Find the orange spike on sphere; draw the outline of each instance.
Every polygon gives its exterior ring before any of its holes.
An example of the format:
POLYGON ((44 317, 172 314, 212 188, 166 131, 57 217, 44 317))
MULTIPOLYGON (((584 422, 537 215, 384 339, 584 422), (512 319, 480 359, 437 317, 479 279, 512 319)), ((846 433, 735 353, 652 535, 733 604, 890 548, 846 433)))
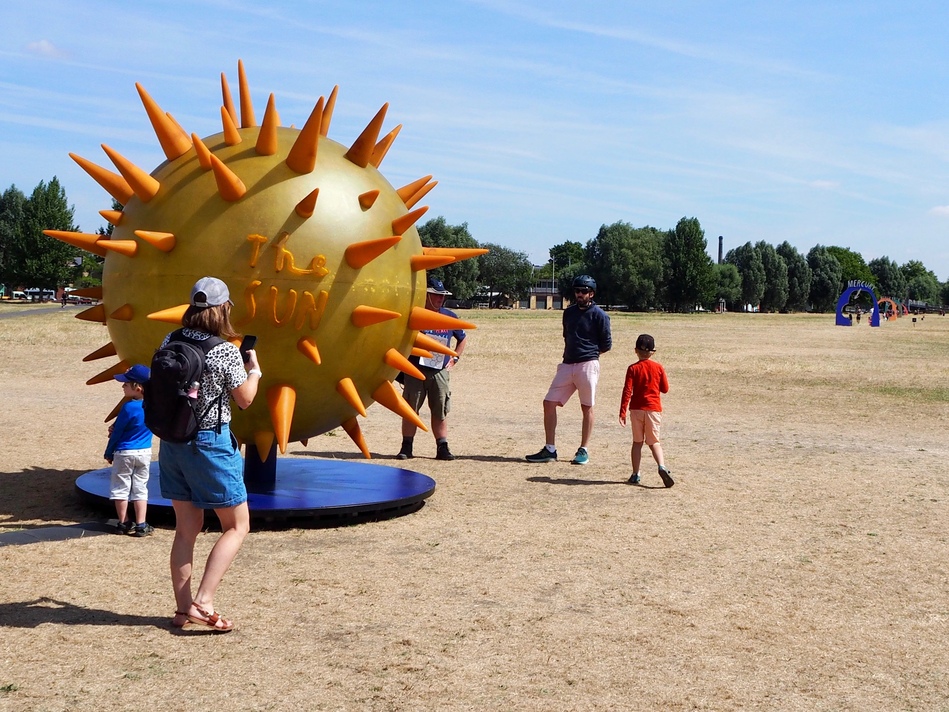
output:
POLYGON ((95 351, 89 354, 82 359, 85 362, 96 360, 116 355, 115 345, 110 342, 101 347, 95 351))
POLYGON ((135 85, 167 159, 173 160, 187 153, 191 147, 191 143, 187 136, 175 122, 166 115, 140 84, 136 83, 135 85))
POLYGON ((281 384, 267 388, 267 402, 279 448, 281 454, 285 454, 288 443, 296 399, 296 391, 291 385, 281 384))
POLYGON ((398 415, 411 421, 418 427, 427 432, 428 429, 418 415, 397 391, 391 382, 385 381, 372 394, 374 400, 398 415))
POLYGON ((344 430, 350 437, 360 450, 366 459, 371 459, 371 455, 362 433, 359 425, 355 417, 353 417, 340 423, 344 430))
POLYGON ((135 195, 143 202, 148 202, 157 194, 160 187, 159 182, 142 169, 135 165, 123 156, 103 143, 102 147, 132 189, 135 195))
POLYGON ((78 164, 102 187, 119 203, 125 205, 134 194, 131 187, 123 177, 73 153, 69 153, 70 157, 78 164))
POLYGON ((373 154, 377 138, 382 126, 388 106, 387 102, 381 108, 353 144, 345 156, 350 161, 360 167, 364 168, 368 165, 373 154))
POLYGON ((367 415, 365 407, 351 378, 342 378, 337 384, 336 390, 357 412, 364 417, 367 415))
POLYGON ((316 164, 320 133, 320 129, 323 113, 323 98, 321 97, 312 112, 289 152, 286 159, 286 164, 294 171, 299 174, 307 174, 313 171, 316 164))
POLYGON ((368 264, 381 255, 391 247, 401 241, 401 236, 391 236, 389 237, 376 239, 352 244, 346 248, 345 255, 347 264, 354 269, 358 269, 368 264))
POLYGON ((43 234, 102 257, 106 256, 106 249, 98 244, 102 236, 97 234, 79 233, 55 230, 43 230, 43 234))

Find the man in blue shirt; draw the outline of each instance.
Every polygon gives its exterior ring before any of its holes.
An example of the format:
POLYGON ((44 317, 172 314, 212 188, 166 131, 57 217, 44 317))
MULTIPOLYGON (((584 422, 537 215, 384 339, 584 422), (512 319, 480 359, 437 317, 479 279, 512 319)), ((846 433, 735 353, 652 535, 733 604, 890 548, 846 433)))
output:
POLYGON ((555 441, 558 414, 556 409, 563 406, 572 396, 574 392, 579 392, 582 415, 581 445, 571 463, 581 465, 587 464, 589 460, 587 446, 593 430, 595 393, 599 375, 599 355, 610 350, 612 346, 610 320, 608 315, 593 302, 597 283, 588 275, 579 275, 573 282, 575 303, 563 312, 563 335, 565 346, 562 363, 558 365, 557 371, 543 402, 546 444, 538 453, 529 455, 525 459, 530 462, 548 462, 557 460, 555 441))
MULTIPOLYGON (((403 397, 417 414, 427 397, 431 414, 431 430, 437 445, 436 460, 453 460, 454 456, 449 449, 447 437, 448 432, 447 419, 450 408, 450 372, 456 366, 467 344, 466 334, 463 329, 422 331, 450 348, 452 337, 457 342, 453 349, 458 355, 453 357, 435 352, 431 358, 413 356, 409 359, 418 366, 426 378, 422 381, 405 373, 403 397)), ((441 280, 429 277, 426 298, 426 308, 457 319, 456 313, 442 307, 446 298, 452 294, 445 289, 441 280)), ((396 459, 405 460, 413 457, 413 443, 417 428, 414 422, 403 418, 402 425, 402 445, 396 459)))

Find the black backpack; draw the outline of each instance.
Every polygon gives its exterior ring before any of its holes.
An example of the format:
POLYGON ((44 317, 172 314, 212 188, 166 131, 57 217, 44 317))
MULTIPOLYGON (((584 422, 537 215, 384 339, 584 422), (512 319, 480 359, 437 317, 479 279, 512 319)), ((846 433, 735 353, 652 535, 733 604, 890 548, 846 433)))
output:
MULTIPOLYGON (((197 394, 205 369, 205 363, 208 352, 224 340, 213 335, 203 341, 187 338, 181 329, 171 334, 167 343, 156 351, 151 361, 151 375, 144 388, 144 418, 146 426, 161 440, 176 443, 184 443, 193 440, 198 431, 200 422, 206 413, 196 412, 197 394)), ((221 415, 220 409, 224 395, 223 391, 219 400, 219 428, 221 415)), ((209 410, 213 402, 208 405, 209 410)))

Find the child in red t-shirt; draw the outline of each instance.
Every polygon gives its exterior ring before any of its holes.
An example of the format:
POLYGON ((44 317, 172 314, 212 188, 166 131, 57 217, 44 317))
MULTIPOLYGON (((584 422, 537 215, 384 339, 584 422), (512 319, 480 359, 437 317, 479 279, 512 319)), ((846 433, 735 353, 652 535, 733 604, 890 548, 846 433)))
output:
POLYGON ((633 473, 627 482, 639 485, 643 442, 648 445, 658 466, 658 473, 665 487, 672 487, 674 483, 669 470, 664 464, 664 454, 659 440, 662 408, 660 394, 668 393, 669 386, 664 367, 651 359, 656 350, 652 335, 642 334, 637 338, 635 350, 639 360, 628 367, 620 407, 619 422, 626 426, 628 409, 632 425, 633 439, 631 454, 633 473))

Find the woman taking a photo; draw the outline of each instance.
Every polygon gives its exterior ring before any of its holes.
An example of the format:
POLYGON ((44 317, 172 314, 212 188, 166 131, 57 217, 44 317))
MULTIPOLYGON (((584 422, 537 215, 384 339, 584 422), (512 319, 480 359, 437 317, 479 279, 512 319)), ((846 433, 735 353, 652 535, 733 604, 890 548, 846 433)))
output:
POLYGON ((227 340, 238 336, 230 322, 231 302, 226 284, 217 278, 205 277, 196 282, 191 292, 190 305, 182 320, 183 329, 166 336, 162 346, 179 337, 198 344, 212 337, 225 339, 208 350, 197 396, 198 431, 193 440, 184 444, 162 440, 159 453, 161 494, 172 502, 176 517, 175 537, 170 557, 171 575, 177 607, 172 626, 181 628, 188 623, 204 626, 218 632, 231 631, 235 625, 215 611, 214 598, 218 585, 239 551, 250 525, 246 489, 243 479, 243 463, 238 444, 228 427, 231 417, 230 398, 243 410, 255 399, 261 375, 255 351, 249 350, 246 365, 238 348, 227 340), (209 554, 198 590, 192 594, 192 575, 195 542, 204 525, 204 516, 207 509, 214 509, 222 528, 222 533, 209 554))

